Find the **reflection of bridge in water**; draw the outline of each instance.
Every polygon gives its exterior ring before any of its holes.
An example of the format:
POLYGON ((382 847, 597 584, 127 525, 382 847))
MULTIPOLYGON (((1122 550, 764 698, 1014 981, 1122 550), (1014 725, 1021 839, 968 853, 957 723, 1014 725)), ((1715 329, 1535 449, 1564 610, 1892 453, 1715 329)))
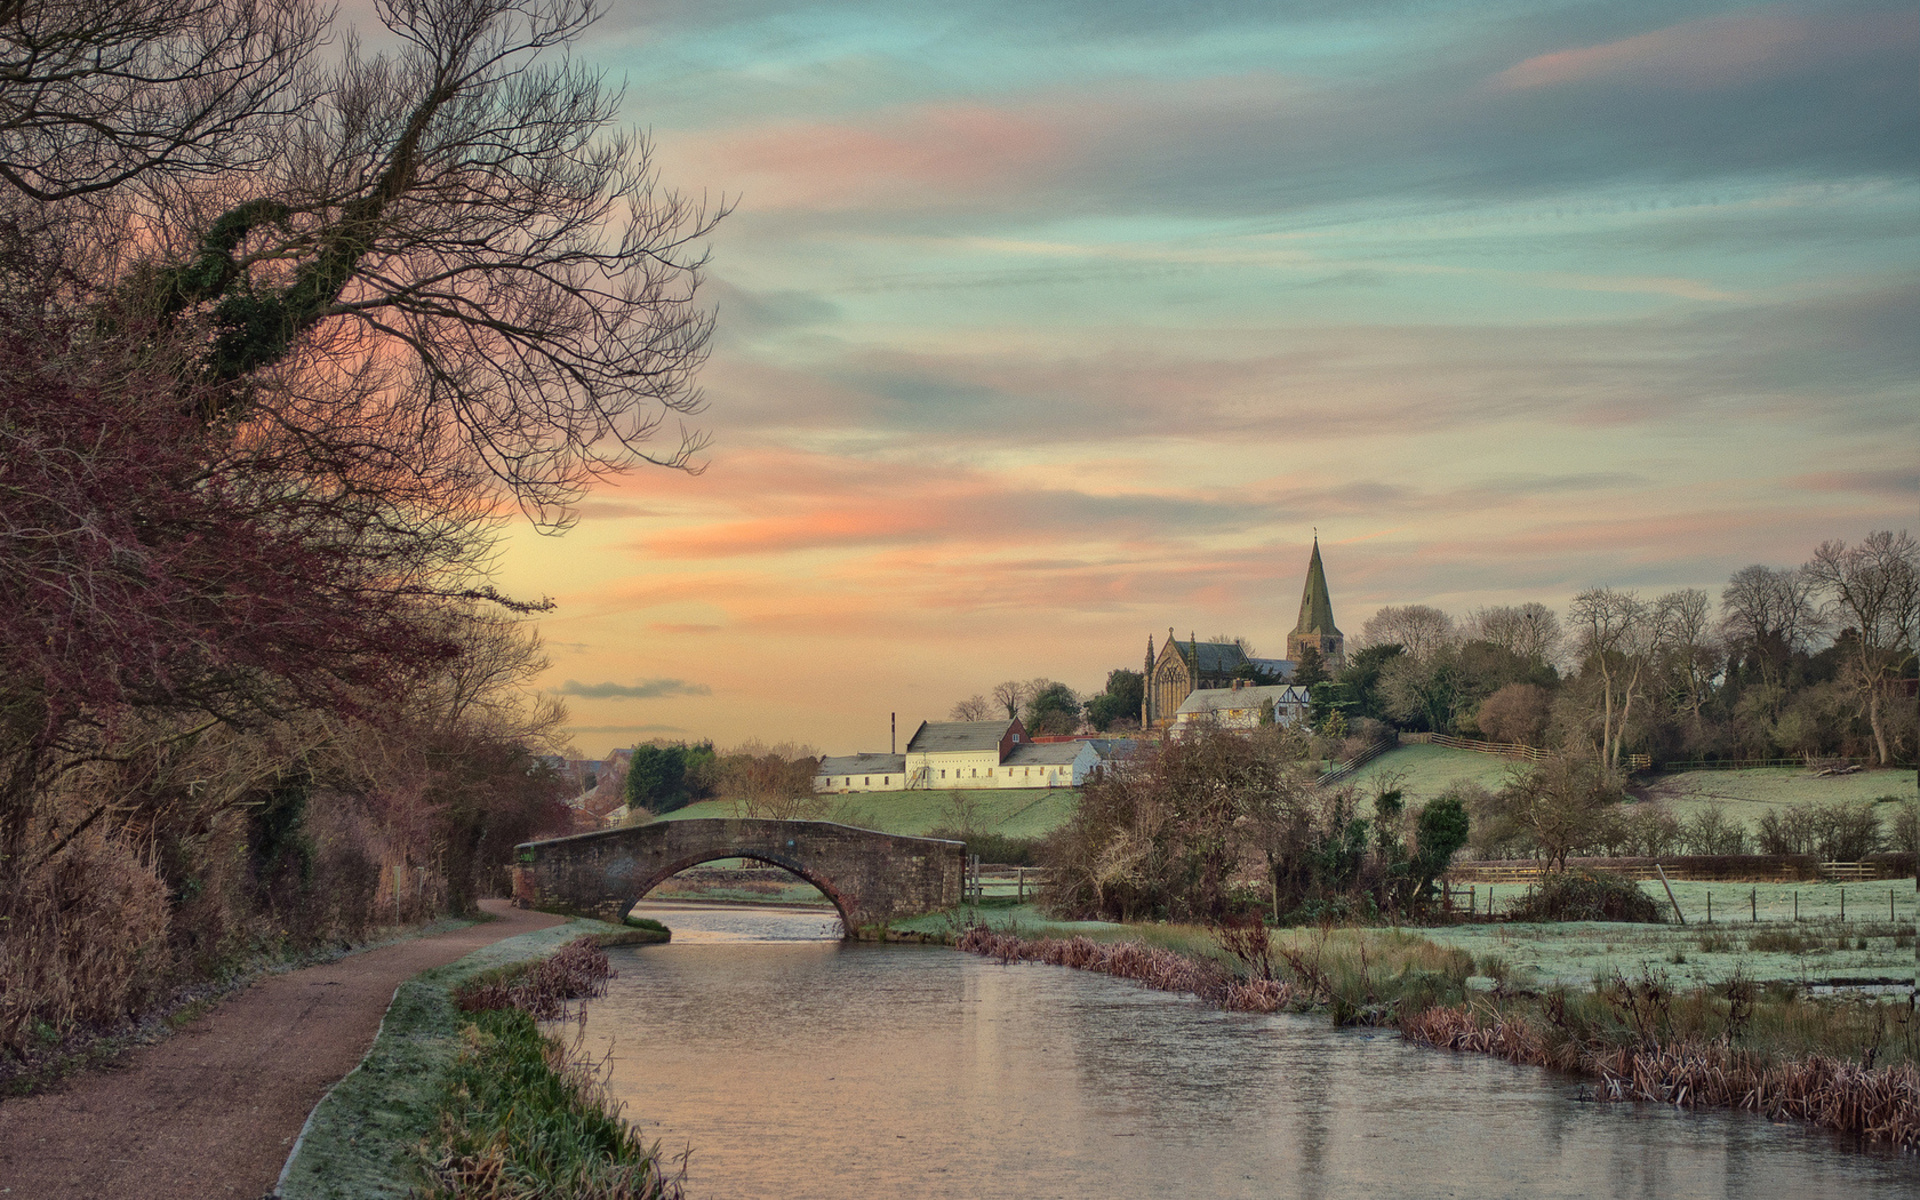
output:
POLYGON ((616 921, 651 890, 683 869, 719 859, 746 858, 783 868, 819 889, 838 909, 849 938, 868 927, 953 906, 963 899, 965 847, 961 842, 886 834, 827 822, 748 819, 688 819, 526 843, 516 848, 515 899, 536 907, 569 909, 616 921))

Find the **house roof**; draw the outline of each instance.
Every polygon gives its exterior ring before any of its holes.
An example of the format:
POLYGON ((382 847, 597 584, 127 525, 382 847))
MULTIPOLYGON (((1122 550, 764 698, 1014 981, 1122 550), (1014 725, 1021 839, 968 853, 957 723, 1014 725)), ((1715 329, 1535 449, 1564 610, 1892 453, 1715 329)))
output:
POLYGON ((1264 700, 1270 700, 1278 707, 1289 704, 1307 704, 1309 698, 1304 690, 1287 685, 1264 685, 1230 689, 1199 689, 1189 694, 1179 707, 1178 714, 1208 713, 1233 709, 1258 709, 1264 700))
POLYGON ((1295 634, 1343 636, 1334 624, 1330 600, 1316 535, 1313 545, 1295 634))
POLYGON ((892 774, 905 773, 905 756, 900 754, 864 753, 851 755, 823 757, 816 771, 816 775, 892 774))
POLYGON ((1250 658, 1246 661, 1259 670, 1284 680, 1292 679, 1296 664, 1292 660, 1259 658, 1250 658))
POLYGON ((1003 761, 1006 766, 1062 765, 1070 764, 1092 747, 1085 741, 1068 741, 1064 742, 1036 743, 1028 742, 1015 747, 1003 761))
POLYGON ((976 722, 923 722, 908 743, 907 753, 979 751, 996 751, 1015 721, 1002 719, 976 722))

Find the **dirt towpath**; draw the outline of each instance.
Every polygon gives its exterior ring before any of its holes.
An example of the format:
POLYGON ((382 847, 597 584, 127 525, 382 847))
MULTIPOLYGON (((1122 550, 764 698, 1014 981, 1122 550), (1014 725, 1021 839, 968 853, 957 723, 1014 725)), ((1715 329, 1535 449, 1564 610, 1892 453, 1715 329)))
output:
POLYGON ((481 907, 501 919, 435 936, 411 939, 321 965, 270 977, 225 1001, 166 1041, 134 1051, 125 1067, 87 1075, 54 1093, 0 1101, 0 1197, 50 1200, 139 1197, 148 1200, 236 1197, 254 1200, 269 1194, 308 1114, 331 1085, 354 1067, 369 1048, 395 988, 408 978, 504 938, 558 923, 557 917, 515 909, 503 901, 486 901, 481 907))

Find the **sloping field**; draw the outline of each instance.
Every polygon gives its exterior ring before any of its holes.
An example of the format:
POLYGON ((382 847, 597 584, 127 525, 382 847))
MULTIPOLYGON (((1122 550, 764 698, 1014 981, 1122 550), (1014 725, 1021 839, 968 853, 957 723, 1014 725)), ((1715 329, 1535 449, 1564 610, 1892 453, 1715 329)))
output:
POLYGON ((1729 816, 1754 822, 1767 810, 1806 802, 1871 801, 1890 795, 1909 802, 1917 796, 1915 774, 1912 769, 1869 770, 1846 776, 1822 778, 1803 768, 1755 768, 1738 770, 1679 772, 1648 777, 1644 791, 1646 798, 1663 801, 1682 820, 1705 806, 1723 804, 1729 816))
MULTIPOLYGON (((1042 836, 1068 821, 1080 794, 1074 789, 1011 789, 1001 790, 872 792, 833 797, 834 806, 824 819, 889 833, 920 836, 936 828, 961 826, 963 820, 955 805, 956 796, 973 806, 973 825, 977 830, 1025 839, 1042 836)), ((737 816, 732 800, 708 800, 665 815, 666 820, 737 816)))
POLYGON ((1421 744, 1408 744, 1389 751, 1365 766, 1349 779, 1366 791, 1379 786, 1385 775, 1400 776, 1400 785, 1409 799, 1423 801, 1439 795, 1456 782, 1470 782, 1491 790, 1499 789, 1515 766, 1524 766, 1515 760, 1464 750, 1421 744))
MULTIPOLYGON (((1917 798, 1915 771, 1905 768, 1867 770, 1851 775, 1821 778, 1804 768, 1753 768, 1722 771, 1688 771, 1642 777, 1644 798, 1663 801, 1682 820, 1707 805, 1725 804, 1728 816, 1754 822, 1767 810, 1805 802, 1872 801, 1890 795, 1906 801, 1917 798)), ((1496 790, 1519 763, 1514 760, 1452 748, 1415 744, 1398 747, 1363 767, 1352 779, 1365 790, 1377 786, 1384 775, 1397 774, 1410 800, 1432 799, 1456 782, 1468 782, 1496 790)))

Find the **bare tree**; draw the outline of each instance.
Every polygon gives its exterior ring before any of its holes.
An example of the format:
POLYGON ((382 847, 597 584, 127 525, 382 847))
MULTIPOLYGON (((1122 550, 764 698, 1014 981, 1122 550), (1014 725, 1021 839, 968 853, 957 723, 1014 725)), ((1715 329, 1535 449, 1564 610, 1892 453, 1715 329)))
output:
POLYGON ((313 100, 308 64, 321 41, 326 19, 309 0, 8 0, 0 5, 0 180, 40 204, 93 196, 136 183, 174 183, 262 164, 271 157, 288 122, 313 100))
POLYGON ((1021 707, 1032 693, 1029 684, 1014 680, 1007 680, 995 685, 991 694, 993 702, 1004 709, 1009 720, 1018 717, 1021 707))
POLYGON ((1714 632, 1709 595, 1702 589, 1686 589, 1666 594, 1656 602, 1653 618, 1660 628, 1660 639, 1666 651, 1665 660, 1670 670, 1677 706, 1689 712, 1696 732, 1700 727, 1702 705, 1723 662, 1720 646, 1714 632))
POLYGON ((1846 661, 1846 677, 1859 695, 1875 739, 1878 762, 1890 765, 1891 754, 1881 706, 1889 684, 1914 657, 1920 638, 1920 545, 1904 530, 1898 534, 1876 530, 1853 547, 1837 540, 1823 543, 1803 569, 1825 596, 1836 623, 1846 626, 1839 639, 1846 661))
POLYGON ((950 712, 950 719, 963 722, 985 721, 991 718, 993 710, 986 697, 976 694, 955 703, 950 712))
POLYGON ((1363 626, 1360 641, 1365 647, 1398 644, 1409 657, 1417 661, 1424 661, 1442 646, 1455 641, 1456 633, 1452 618, 1441 610, 1430 606, 1419 604, 1400 607, 1389 606, 1379 609, 1363 626))
POLYGON ((1742 654, 1760 670, 1764 682, 1775 687, 1780 686, 1784 669, 1793 654, 1806 648, 1813 637, 1823 631, 1823 621, 1813 576, 1803 568, 1772 568, 1757 564, 1743 568, 1731 577, 1721 596, 1721 632, 1734 652, 1742 654))
POLYGON ((1564 871, 1568 855, 1592 842, 1623 795, 1617 776, 1606 765, 1558 754, 1526 770, 1516 770, 1501 791, 1482 802, 1482 815, 1488 825, 1481 835, 1493 843, 1518 838, 1533 842, 1551 866, 1564 871))
POLYGON ((1537 602, 1528 602, 1518 606, 1497 606, 1478 609, 1469 618, 1470 637, 1497 645, 1536 666, 1556 664, 1564 635, 1558 615, 1550 608, 1537 602))
POLYGON ((746 743, 723 756, 723 786, 733 798, 736 811, 743 817, 784 820, 818 819, 830 811, 831 797, 816 792, 813 783, 819 760, 811 747, 782 743, 770 746, 755 741, 746 743))
POLYGON ((227 386, 212 417, 270 419, 304 428, 311 419, 317 380, 352 380, 351 402, 389 393, 427 433, 464 442, 472 487, 494 480, 544 529, 566 526, 571 504, 595 478, 640 462, 695 471, 703 437, 681 426, 671 449, 649 445, 668 420, 686 419, 704 406, 692 378, 705 357, 713 320, 695 301, 706 257, 698 246, 724 212, 659 187, 644 137, 610 132, 621 98, 594 74, 554 56, 597 17, 592 0, 379 0, 378 13, 402 46, 397 55, 368 58, 351 42, 320 98, 289 127, 280 153, 264 168, 223 180, 218 194, 181 195, 162 215, 163 255, 137 265, 118 294, 119 321, 194 332, 206 344, 201 378, 227 386))
POLYGON ((1662 642, 1664 632, 1653 609, 1632 592, 1599 587, 1576 595, 1569 610, 1586 667, 1601 676, 1602 721, 1601 760, 1610 771, 1618 766, 1622 740, 1649 667, 1662 642))

